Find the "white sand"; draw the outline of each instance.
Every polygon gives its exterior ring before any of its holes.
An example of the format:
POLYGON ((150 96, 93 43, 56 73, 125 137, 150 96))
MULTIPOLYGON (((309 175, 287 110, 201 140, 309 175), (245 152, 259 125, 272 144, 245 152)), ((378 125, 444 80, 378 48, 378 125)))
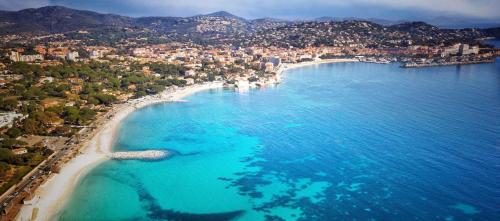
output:
POLYGON ((323 64, 328 63, 333 63, 352 62, 359 62, 359 60, 354 58, 340 58, 338 59, 326 59, 314 61, 304 62, 291 64, 289 63, 283 63, 281 67, 278 69, 277 74, 278 74, 280 79, 282 78, 282 75, 284 71, 291 69, 302 67, 306 66, 323 64))
POLYGON ((181 88, 174 92, 170 93, 166 91, 158 95, 144 97, 113 108, 110 112, 116 113, 104 126, 99 129, 100 131, 86 143, 83 140, 85 147, 79 155, 63 166, 59 174, 53 174, 49 180, 37 189, 35 195, 40 199, 33 205, 24 205, 15 220, 25 221, 31 219, 33 209, 38 207, 39 211, 36 220, 53 220, 65 204, 77 184, 82 176, 100 163, 108 159, 107 155, 111 153, 116 131, 119 126, 121 121, 129 114, 139 108, 158 103, 167 102, 183 101, 182 99, 188 96, 201 91, 211 89, 220 88, 224 85, 219 82, 215 83, 209 83, 181 88))

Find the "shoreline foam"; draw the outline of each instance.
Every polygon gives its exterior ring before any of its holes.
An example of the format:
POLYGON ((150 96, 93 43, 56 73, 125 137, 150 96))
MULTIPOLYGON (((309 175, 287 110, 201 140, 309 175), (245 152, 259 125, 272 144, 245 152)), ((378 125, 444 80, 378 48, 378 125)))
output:
MULTIPOLYGON (((116 134, 122 120, 136 110, 151 105, 161 103, 183 101, 184 98, 201 91, 212 89, 223 88, 223 82, 215 82, 181 88, 174 92, 165 91, 157 95, 148 96, 130 101, 124 104, 115 106, 109 112, 114 116, 102 126, 96 134, 84 143, 79 155, 63 166, 59 174, 55 174, 35 191, 35 196, 39 198, 37 202, 32 205, 24 205, 15 220, 31 220, 32 212, 34 208, 38 208, 37 216, 35 220, 54 220, 59 214, 61 210, 68 200, 73 190, 84 175, 101 163, 109 159, 108 155, 112 153, 112 148, 116 134)), ((359 61, 355 59, 326 59, 324 60, 298 63, 296 64, 284 64, 278 69, 277 74, 280 79, 285 71, 290 69, 313 65, 328 63, 351 62, 359 61)))

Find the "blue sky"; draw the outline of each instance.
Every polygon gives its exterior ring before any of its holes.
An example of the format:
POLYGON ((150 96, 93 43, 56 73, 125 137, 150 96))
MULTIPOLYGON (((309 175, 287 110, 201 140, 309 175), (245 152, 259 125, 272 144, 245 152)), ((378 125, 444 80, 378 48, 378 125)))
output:
POLYGON ((395 20, 404 19, 411 19, 415 20, 431 18, 441 16, 460 18, 481 18, 500 22, 500 0, 0 0, 0 10, 15 10, 52 5, 60 5, 79 9, 133 16, 188 16, 224 10, 242 17, 251 18, 271 17, 287 19, 307 19, 325 16, 342 17, 379 18, 395 20))

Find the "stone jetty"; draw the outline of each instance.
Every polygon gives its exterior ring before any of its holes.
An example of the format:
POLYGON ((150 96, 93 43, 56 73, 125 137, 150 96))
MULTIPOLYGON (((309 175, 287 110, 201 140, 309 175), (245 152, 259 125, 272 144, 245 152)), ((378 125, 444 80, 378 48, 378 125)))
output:
POLYGON ((135 151, 119 152, 115 152, 108 154, 108 157, 112 159, 121 160, 157 160, 165 158, 169 156, 169 152, 164 150, 147 150, 145 151, 135 151))

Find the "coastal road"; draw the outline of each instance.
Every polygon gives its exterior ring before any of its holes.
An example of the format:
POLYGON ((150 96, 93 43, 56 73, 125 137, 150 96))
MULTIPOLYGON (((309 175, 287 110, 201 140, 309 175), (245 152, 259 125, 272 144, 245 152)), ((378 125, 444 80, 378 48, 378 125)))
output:
POLYGON ((56 165, 60 161, 62 157, 66 155, 68 150, 64 149, 57 152, 53 155, 47 160, 36 167, 21 180, 10 193, 5 194, 1 200, 0 198, 0 211, 2 211, 2 216, 4 216, 4 212, 9 213, 11 211, 4 211, 4 209, 12 208, 12 204, 21 201, 20 196, 24 196, 23 192, 30 193, 30 191, 34 190, 40 182, 39 181, 48 177, 47 173, 49 169, 56 165))
POLYGON ((7 220, 13 220, 19 211, 14 208, 16 203, 20 202, 25 195, 27 195, 22 193, 33 193, 36 188, 44 181, 49 178, 49 172, 55 167, 61 164, 65 157, 71 158, 73 153, 78 153, 81 147, 86 145, 85 142, 78 142, 79 137, 86 141, 94 136, 97 131, 95 128, 101 126, 104 122, 115 114, 116 109, 111 110, 97 119, 87 127, 82 128, 77 134, 68 140, 65 147, 61 148, 57 151, 45 161, 40 164, 36 167, 21 180, 10 193, 4 194, 0 200, 0 221, 7 220))
MULTIPOLYGON (((46 180, 49 176, 49 171, 54 167, 58 165, 64 157, 69 156, 76 145, 74 137, 68 140, 69 145, 61 149, 51 156, 45 161, 36 167, 29 173, 16 185, 14 189, 4 195, 0 200, 0 209, 2 216, 2 221, 4 216, 8 215, 15 211, 9 211, 14 205, 10 205, 21 201, 21 196, 24 197, 23 192, 29 193, 35 190, 41 182, 40 181, 46 180)), ((79 134, 87 132, 88 128, 84 128, 78 132, 79 134)))

